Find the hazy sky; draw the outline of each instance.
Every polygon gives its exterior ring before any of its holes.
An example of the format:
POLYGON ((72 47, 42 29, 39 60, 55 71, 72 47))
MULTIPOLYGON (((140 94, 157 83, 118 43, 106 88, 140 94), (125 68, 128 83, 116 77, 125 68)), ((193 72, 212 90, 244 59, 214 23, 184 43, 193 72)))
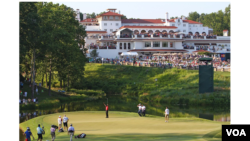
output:
POLYGON ((83 13, 93 13, 91 12, 99 13, 105 11, 109 8, 116 8, 116 9, 121 11, 121 14, 126 15, 128 19, 129 18, 151 19, 161 18, 165 18, 165 13, 168 12, 169 14, 169 18, 177 16, 180 17, 181 15, 188 16, 188 13, 196 11, 201 14, 202 13, 209 13, 216 12, 220 10, 224 11, 226 7, 231 3, 229 2, 66 2, 54 1, 53 3, 65 4, 66 5, 74 9, 78 9, 83 13))

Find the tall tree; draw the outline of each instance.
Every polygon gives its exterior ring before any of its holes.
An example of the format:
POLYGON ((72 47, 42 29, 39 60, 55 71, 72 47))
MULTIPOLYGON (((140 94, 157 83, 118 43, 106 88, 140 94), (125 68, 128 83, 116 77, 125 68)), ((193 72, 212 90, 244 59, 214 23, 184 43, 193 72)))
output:
POLYGON ((190 12, 187 19, 190 20, 196 21, 198 18, 199 20, 200 14, 195 11, 196 12, 190 12))

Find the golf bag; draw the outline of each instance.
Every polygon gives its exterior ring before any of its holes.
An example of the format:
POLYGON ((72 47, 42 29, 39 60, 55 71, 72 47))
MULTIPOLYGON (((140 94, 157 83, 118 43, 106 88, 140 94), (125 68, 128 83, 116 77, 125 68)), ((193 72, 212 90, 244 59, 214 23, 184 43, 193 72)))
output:
POLYGON ((53 128, 58 129, 58 126, 54 125, 52 125, 53 128))
POLYGON ((64 132, 63 128, 62 128, 58 130, 60 131, 58 132, 64 132))
POLYGON ((85 138, 86 136, 86 134, 82 133, 82 134, 75 136, 75 138, 85 138))
POLYGON ((42 131, 43 129, 42 134, 45 134, 44 125, 42 128, 42 131))

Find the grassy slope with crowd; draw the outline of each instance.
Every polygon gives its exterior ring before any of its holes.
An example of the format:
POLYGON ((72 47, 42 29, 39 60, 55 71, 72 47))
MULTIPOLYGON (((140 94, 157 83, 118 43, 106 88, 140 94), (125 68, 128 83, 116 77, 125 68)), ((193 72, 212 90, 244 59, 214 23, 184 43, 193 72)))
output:
MULTIPOLYGON (((85 67, 85 81, 83 87, 80 89, 70 89, 66 92, 73 92, 76 94, 83 94, 90 90, 97 91, 102 91, 108 95, 119 94, 127 95, 137 97, 141 100, 147 102, 147 101, 156 102, 164 102, 168 104, 198 105, 230 105, 230 72, 214 72, 214 92, 212 93, 199 94, 199 74, 198 70, 170 69, 168 69, 145 67, 121 66, 106 64, 103 65, 95 63, 88 63, 85 67), (157 82, 154 80, 157 79, 157 82)), ((57 79, 55 74, 53 81, 53 89, 57 90, 60 86, 60 82, 57 79)), ((38 76, 36 80, 37 83, 40 83, 42 78, 38 76)))

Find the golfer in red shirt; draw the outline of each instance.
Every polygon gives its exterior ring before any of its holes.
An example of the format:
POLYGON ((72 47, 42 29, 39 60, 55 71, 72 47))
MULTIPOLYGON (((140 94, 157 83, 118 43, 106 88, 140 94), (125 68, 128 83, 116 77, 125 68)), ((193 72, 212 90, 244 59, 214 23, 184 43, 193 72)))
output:
POLYGON ((105 103, 103 103, 106 108, 106 118, 108 118, 108 103, 106 106, 105 103))

